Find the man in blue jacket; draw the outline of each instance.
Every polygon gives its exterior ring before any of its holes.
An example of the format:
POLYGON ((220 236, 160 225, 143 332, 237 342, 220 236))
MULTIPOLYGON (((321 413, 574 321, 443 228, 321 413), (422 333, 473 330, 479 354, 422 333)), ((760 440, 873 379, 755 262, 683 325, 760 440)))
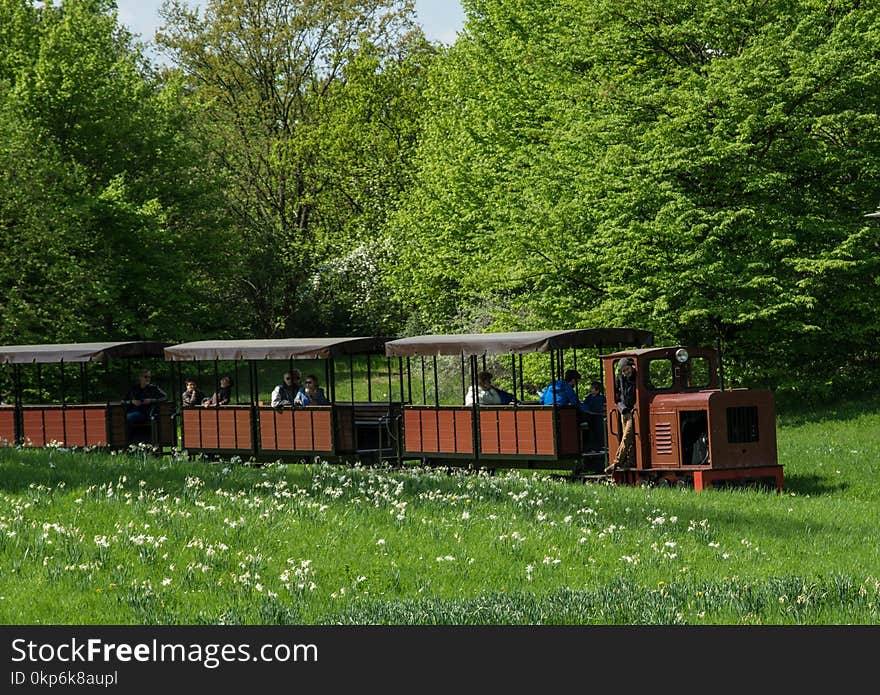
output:
POLYGON ((554 405, 554 401, 556 406, 575 405, 583 408, 577 396, 576 390, 577 384, 581 377, 580 373, 574 369, 570 369, 565 372, 564 379, 552 383, 543 390, 540 397, 540 403, 543 405, 554 405))

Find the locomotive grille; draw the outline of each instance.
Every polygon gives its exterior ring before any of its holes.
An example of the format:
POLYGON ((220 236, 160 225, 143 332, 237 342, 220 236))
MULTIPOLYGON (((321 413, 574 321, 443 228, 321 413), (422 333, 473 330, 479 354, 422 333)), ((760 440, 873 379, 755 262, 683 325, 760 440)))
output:
POLYGON ((758 418, 758 410, 756 406, 747 406, 743 407, 737 407, 727 408, 727 421, 728 441, 731 443, 742 443, 755 442, 759 441, 758 418))
POLYGON ((655 426, 655 449, 657 454, 670 454, 673 452, 672 429, 671 423, 659 422, 655 426))

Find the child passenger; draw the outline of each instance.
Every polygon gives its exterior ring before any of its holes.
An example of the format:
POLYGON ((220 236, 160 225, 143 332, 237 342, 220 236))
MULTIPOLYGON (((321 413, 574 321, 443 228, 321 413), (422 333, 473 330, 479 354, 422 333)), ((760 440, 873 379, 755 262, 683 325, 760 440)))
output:
POLYGON ((186 388, 181 397, 182 404, 184 407, 200 405, 204 399, 204 395, 198 388, 196 380, 193 378, 187 378, 185 381, 185 388, 186 388))

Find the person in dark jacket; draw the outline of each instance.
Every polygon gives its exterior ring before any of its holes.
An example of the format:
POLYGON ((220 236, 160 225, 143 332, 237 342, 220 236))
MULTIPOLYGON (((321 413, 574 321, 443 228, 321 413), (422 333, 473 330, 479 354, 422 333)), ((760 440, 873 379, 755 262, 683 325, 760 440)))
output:
POLYGON ((592 451, 599 451, 605 448, 604 419, 606 404, 606 398, 601 392, 602 384, 598 381, 591 381, 589 392, 583 401, 583 407, 586 412, 586 421, 588 425, 588 449, 592 451))
POLYGON ((620 443, 613 460, 606 469, 606 473, 616 469, 634 468, 636 464, 635 434, 633 417, 636 400, 636 372, 634 362, 631 358, 623 358, 618 364, 618 374, 615 380, 615 401, 623 424, 620 443))
POLYGON ((151 370, 146 369, 141 371, 138 383, 133 385, 127 392, 123 401, 127 411, 126 416, 129 434, 133 425, 146 423, 151 416, 156 413, 159 403, 166 400, 166 393, 160 388, 151 382, 151 370))

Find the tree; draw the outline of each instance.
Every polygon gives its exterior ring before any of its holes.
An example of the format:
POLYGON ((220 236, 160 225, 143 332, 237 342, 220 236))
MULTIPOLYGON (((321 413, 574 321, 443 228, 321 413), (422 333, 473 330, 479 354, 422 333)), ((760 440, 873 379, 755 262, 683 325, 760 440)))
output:
POLYGON ((187 117, 180 104, 179 88, 172 83, 162 86, 151 77, 141 54, 118 24, 113 3, 74 1, 38 8, 22 0, 1 0, 0 13, 5 42, 0 51, 0 260, 2 295, 0 338, 5 342, 40 342, 144 337, 171 338, 215 329, 214 310, 222 295, 207 276, 222 255, 213 251, 227 246, 222 225, 212 213, 214 182, 198 165, 198 157, 187 136, 187 117))
POLYGON ((203 16, 180 1, 168 2, 163 9, 165 24, 156 39, 179 67, 203 115, 204 135, 212 151, 211 163, 227 177, 226 203, 247 252, 241 290, 253 315, 253 330, 261 335, 292 334, 356 330, 370 323, 378 278, 370 279, 381 225, 408 179, 407 164, 415 139, 423 67, 432 50, 412 25, 412 3, 393 0, 212 0, 203 16), (369 281, 353 287, 346 279, 354 275, 369 281))
POLYGON ((830 366, 853 358, 867 368, 878 354, 868 335, 878 328, 877 231, 860 217, 878 199, 880 18, 876 7, 858 2, 721 2, 574 0, 554 4, 486 0, 468 2, 466 33, 436 67, 417 183, 399 219, 398 237, 408 270, 395 276, 427 323, 461 322, 507 328, 625 323, 654 330, 660 339, 726 344, 729 373, 740 383, 831 385, 843 375, 830 366))

